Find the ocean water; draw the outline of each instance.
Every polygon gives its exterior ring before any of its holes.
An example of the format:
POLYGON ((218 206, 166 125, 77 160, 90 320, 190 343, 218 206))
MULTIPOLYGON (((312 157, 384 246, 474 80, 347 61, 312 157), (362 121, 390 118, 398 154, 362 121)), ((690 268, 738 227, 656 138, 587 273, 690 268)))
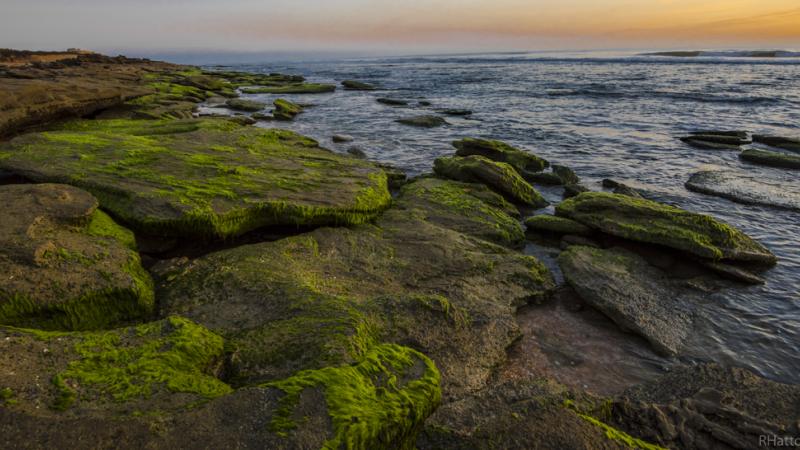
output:
MULTIPOLYGON (((383 90, 372 92, 337 91, 330 94, 282 96, 297 102, 314 104, 294 122, 285 124, 260 123, 264 127, 282 126, 317 139, 325 146, 339 152, 358 145, 371 159, 399 166, 413 175, 430 171, 435 158, 454 153, 450 142, 461 137, 482 137, 505 140, 556 163, 571 166, 590 189, 600 190, 600 179, 611 178, 644 190, 657 199, 693 211, 710 214, 745 231, 771 249, 780 259, 779 266, 766 273, 766 286, 741 286, 710 294, 698 306, 696 327, 681 359, 687 361, 711 361, 746 367, 764 376, 784 382, 800 383, 800 212, 745 205, 688 191, 683 185, 695 171, 710 169, 727 169, 774 182, 776 186, 800 187, 800 172, 749 165, 740 161, 735 151, 698 150, 676 139, 689 131, 701 129, 729 129, 800 137, 800 58, 759 59, 718 56, 679 58, 607 53, 533 53, 345 60, 339 61, 250 64, 229 66, 244 71, 302 74, 312 81, 329 83, 353 78, 381 86, 383 90), (397 118, 430 113, 447 108, 474 110, 468 118, 447 117, 449 125, 432 129, 413 128, 396 123, 397 118), (392 107, 375 102, 379 96, 409 100, 408 107, 392 107), (353 143, 333 144, 330 138, 334 133, 354 136, 353 143), (421 100, 432 102, 430 106, 419 106, 421 100)), ((556 202, 561 196, 557 190, 546 190, 546 195, 556 202)), ((277 96, 255 95, 249 97, 270 102, 277 96)))

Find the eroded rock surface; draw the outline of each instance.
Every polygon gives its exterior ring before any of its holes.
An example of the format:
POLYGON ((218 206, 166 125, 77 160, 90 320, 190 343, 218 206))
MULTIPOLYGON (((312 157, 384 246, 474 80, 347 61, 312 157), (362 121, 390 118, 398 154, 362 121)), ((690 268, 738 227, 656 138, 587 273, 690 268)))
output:
POLYGON ((736 202, 745 204, 769 206, 785 209, 800 211, 800 190, 788 183, 768 180, 763 177, 756 177, 743 173, 719 171, 704 171, 693 174, 687 182, 686 187, 690 190, 701 193, 721 197, 736 202))

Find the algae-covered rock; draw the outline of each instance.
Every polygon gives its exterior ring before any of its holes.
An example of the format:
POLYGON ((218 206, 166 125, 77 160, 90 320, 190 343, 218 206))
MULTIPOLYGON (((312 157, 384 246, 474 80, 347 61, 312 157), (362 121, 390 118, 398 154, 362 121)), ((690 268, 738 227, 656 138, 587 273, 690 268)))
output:
POLYGON ((740 149, 739 139, 734 137, 730 138, 721 136, 706 136, 701 135, 697 136, 692 136, 682 137, 680 140, 692 147, 700 149, 715 150, 736 150, 740 149), (719 142, 721 141, 730 141, 728 142, 719 142))
POLYGON ((420 115, 416 116, 398 119, 395 121, 405 125, 423 128, 433 128, 449 124, 444 118, 438 116, 428 115, 420 115))
POLYGON ((747 149, 739 155, 740 159, 748 162, 773 167, 793 169, 800 169, 800 156, 766 150, 752 149, 747 149))
POLYGON ((398 204, 402 207, 419 209, 425 211, 427 220, 460 232, 508 246, 519 246, 524 240, 524 232, 516 217, 519 213, 516 207, 483 185, 457 182, 432 178, 423 178, 403 186, 403 194, 398 204))
POLYGON ((576 173, 570 168, 566 166, 553 164, 552 169, 553 173, 561 179, 564 185, 572 185, 579 184, 580 180, 576 173))
POLYGON ((753 135, 753 141, 759 143, 787 150, 796 151, 800 151, 800 138, 795 138, 765 135, 753 135))
POLYGON ((336 91, 336 86, 331 84, 311 83, 298 83, 296 84, 291 84, 272 86, 265 86, 242 88, 241 92, 245 94, 307 94, 328 93, 336 91))
POLYGON ((676 355, 691 330, 692 321, 690 311, 682 292, 669 281, 663 273, 635 254, 620 250, 605 250, 587 247, 571 246, 558 257, 559 264, 569 285, 579 294, 582 299, 605 314, 624 329, 641 335, 660 353, 667 355, 676 355))
POLYGON ((264 103, 240 98, 233 98, 235 99, 230 99, 225 103, 228 108, 239 111, 251 112, 255 112, 263 110, 267 106, 264 103))
POLYGON ((630 240, 666 246, 705 258, 718 260, 747 261, 768 264, 775 264, 777 259, 768 249, 740 231, 709 216, 694 213, 675 207, 647 200, 622 195, 596 192, 587 192, 564 201, 555 208, 557 215, 575 220, 602 232, 630 240))
POLYGON ((723 145, 735 146, 739 146, 751 143, 752 141, 748 138, 746 134, 744 136, 736 133, 723 133, 710 131, 712 132, 700 133, 701 132, 692 133, 690 136, 681 138, 684 142, 699 141, 723 145))
POLYGON ((725 171, 702 171, 692 175, 685 185, 687 189, 696 192, 720 197, 743 204, 768 206, 791 210, 800 211, 800 188, 788 184, 777 180, 772 181, 744 173, 725 171))
POLYGON ((223 350, 222 338, 183 318, 173 317, 164 320, 117 330, 89 332, 46 332, 16 328, 0 327, 0 360, 4 369, 0 374, 0 386, 5 386, 15 393, 15 410, 34 412, 39 409, 83 413, 90 411, 109 415, 134 412, 180 410, 195 402, 211 399, 230 393, 232 389, 215 377, 215 370, 221 367, 223 350))
POLYGON ((59 181, 82 187, 96 196, 102 206, 136 230, 152 235, 233 237, 265 225, 293 225, 352 224, 370 221, 391 202, 384 172, 372 164, 336 154, 320 147, 315 141, 285 130, 266 130, 239 126, 224 120, 203 119, 186 121, 139 121, 119 120, 71 122, 58 130, 21 136, 0 147, 0 168, 37 181, 59 181))
POLYGON ((506 163, 492 161, 485 157, 476 155, 465 157, 451 157, 439 158, 435 161, 434 170, 438 175, 459 181, 482 183, 499 192, 511 200, 523 204, 536 207, 543 207, 548 204, 541 195, 522 178, 512 166, 506 163))
POLYGON ((140 263, 132 233, 119 225, 97 208, 97 200, 89 193, 71 186, 52 184, 0 185, 0 204, 4 205, 5 214, 0 226, 0 271, 4 280, 0 284, 0 324, 51 329, 83 330, 107 327, 117 322, 139 318, 151 312, 154 302, 152 281, 140 263))
POLYGON ((379 103, 391 106, 405 106, 409 104, 410 103, 406 100, 391 98, 378 98, 375 100, 379 103))
POLYGON ((345 80, 340 83, 348 90, 368 91, 377 90, 377 87, 371 84, 364 82, 353 80, 345 80))
POLYGON ((579 222, 569 219, 551 215, 543 214, 531 217, 525 220, 525 225, 529 231, 534 231, 561 234, 569 234, 583 236, 591 234, 592 230, 579 222))
POLYGON ((519 170, 524 170, 532 172, 538 172, 543 170, 550 165, 547 161, 535 155, 511 146, 501 141, 469 138, 467 138, 451 143, 457 150, 456 154, 459 156, 467 156, 476 155, 483 156, 494 161, 507 163, 519 170))
POLYGON ((303 112, 303 107, 299 105, 284 99, 276 99, 274 102, 275 110, 274 108, 273 116, 276 120, 289 121, 293 120, 297 115, 303 112))

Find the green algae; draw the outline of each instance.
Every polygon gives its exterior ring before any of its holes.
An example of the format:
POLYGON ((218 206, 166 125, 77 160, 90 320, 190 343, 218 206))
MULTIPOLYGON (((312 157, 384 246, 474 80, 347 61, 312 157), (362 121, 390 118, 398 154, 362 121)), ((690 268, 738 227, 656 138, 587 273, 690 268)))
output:
POLYGON ((435 409, 441 400, 440 375, 433 362, 417 351, 392 344, 384 344, 372 348, 359 364, 304 371, 284 380, 268 383, 263 386, 278 389, 286 393, 280 402, 280 407, 270 425, 270 430, 286 437, 297 426, 291 416, 304 390, 311 389, 322 389, 333 428, 333 436, 324 443, 322 449, 365 449, 414 448, 414 443, 408 440, 435 409), (421 373, 414 373, 418 364, 422 364, 421 373))
POLYGON ((501 141, 471 138, 468 138, 456 141, 451 144, 457 149, 456 155, 461 156, 465 156, 478 155, 486 157, 494 161, 508 163, 516 169, 537 172, 541 171, 549 166, 549 162, 537 156, 514 147, 501 141))
POLYGON ((597 192, 587 192, 564 201, 556 207, 556 215, 575 220, 603 232, 627 239, 661 245, 688 252, 702 257, 716 260, 725 259, 740 260, 774 264, 777 260, 768 250, 745 234, 710 216, 694 213, 675 207, 648 200, 622 195, 597 192))
POLYGON ((755 149, 747 149, 740 154, 740 159, 749 162, 773 167, 793 169, 800 169, 800 156, 796 155, 792 155, 784 153, 772 151, 755 149))
POLYGON ((122 243, 130 249, 136 251, 137 247, 135 236, 131 231, 119 225, 109 216, 100 210, 96 210, 90 219, 86 232, 89 236, 108 237, 116 240, 122 243))
POLYGON ((275 111, 274 109, 273 115, 276 120, 288 121, 292 120, 299 114, 303 112, 303 107, 297 104, 284 99, 278 99, 274 100, 275 111))
POLYGON ((543 214, 528 218, 524 222, 528 230, 541 231, 551 233, 563 234, 586 235, 592 233, 590 228, 576 221, 562 217, 543 214))
POLYGON ((203 371, 222 356, 223 344, 222 338, 183 318, 172 317, 164 321, 141 325, 134 328, 97 333, 83 333, 73 336, 77 338, 74 350, 78 358, 70 362, 66 369, 55 375, 52 381, 58 393, 53 407, 62 411, 72 406, 75 402, 96 397, 109 398, 116 402, 123 402, 150 397, 159 389, 166 389, 172 392, 195 394, 208 400, 233 392, 229 386, 203 371))
POLYGON ((512 201, 536 207, 543 207, 548 204, 541 194, 528 184, 510 164, 494 161, 482 156, 474 155, 466 157, 446 157, 436 159, 434 165, 435 173, 441 176, 459 181, 484 183, 489 187, 503 194, 512 201))
MULTIPOLYGON (((666 448, 653 444, 632 436, 624 432, 605 423, 599 419, 588 414, 583 413, 572 400, 566 400, 564 404, 565 408, 575 413, 577 416, 602 430, 608 439, 626 446, 631 449, 648 450, 667 450, 666 448)), ((610 405, 607 401, 603 408, 610 408, 610 405)), ((605 415, 610 415, 607 410, 605 415)))

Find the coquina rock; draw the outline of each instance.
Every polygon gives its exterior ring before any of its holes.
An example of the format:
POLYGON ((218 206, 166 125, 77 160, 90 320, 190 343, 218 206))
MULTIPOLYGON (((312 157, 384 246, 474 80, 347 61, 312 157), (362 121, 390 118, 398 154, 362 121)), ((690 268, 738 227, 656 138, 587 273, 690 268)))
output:
POLYGON ((0 202, 4 207, 4 217, 0 224, 0 271, 2 278, 0 285, 0 325, 33 326, 43 329, 80 330, 104 328, 119 322, 141 318, 152 312, 154 300, 152 280, 140 263, 133 234, 113 221, 108 215, 97 209, 98 201, 87 192, 72 186, 53 184, 0 185, 0 202))

